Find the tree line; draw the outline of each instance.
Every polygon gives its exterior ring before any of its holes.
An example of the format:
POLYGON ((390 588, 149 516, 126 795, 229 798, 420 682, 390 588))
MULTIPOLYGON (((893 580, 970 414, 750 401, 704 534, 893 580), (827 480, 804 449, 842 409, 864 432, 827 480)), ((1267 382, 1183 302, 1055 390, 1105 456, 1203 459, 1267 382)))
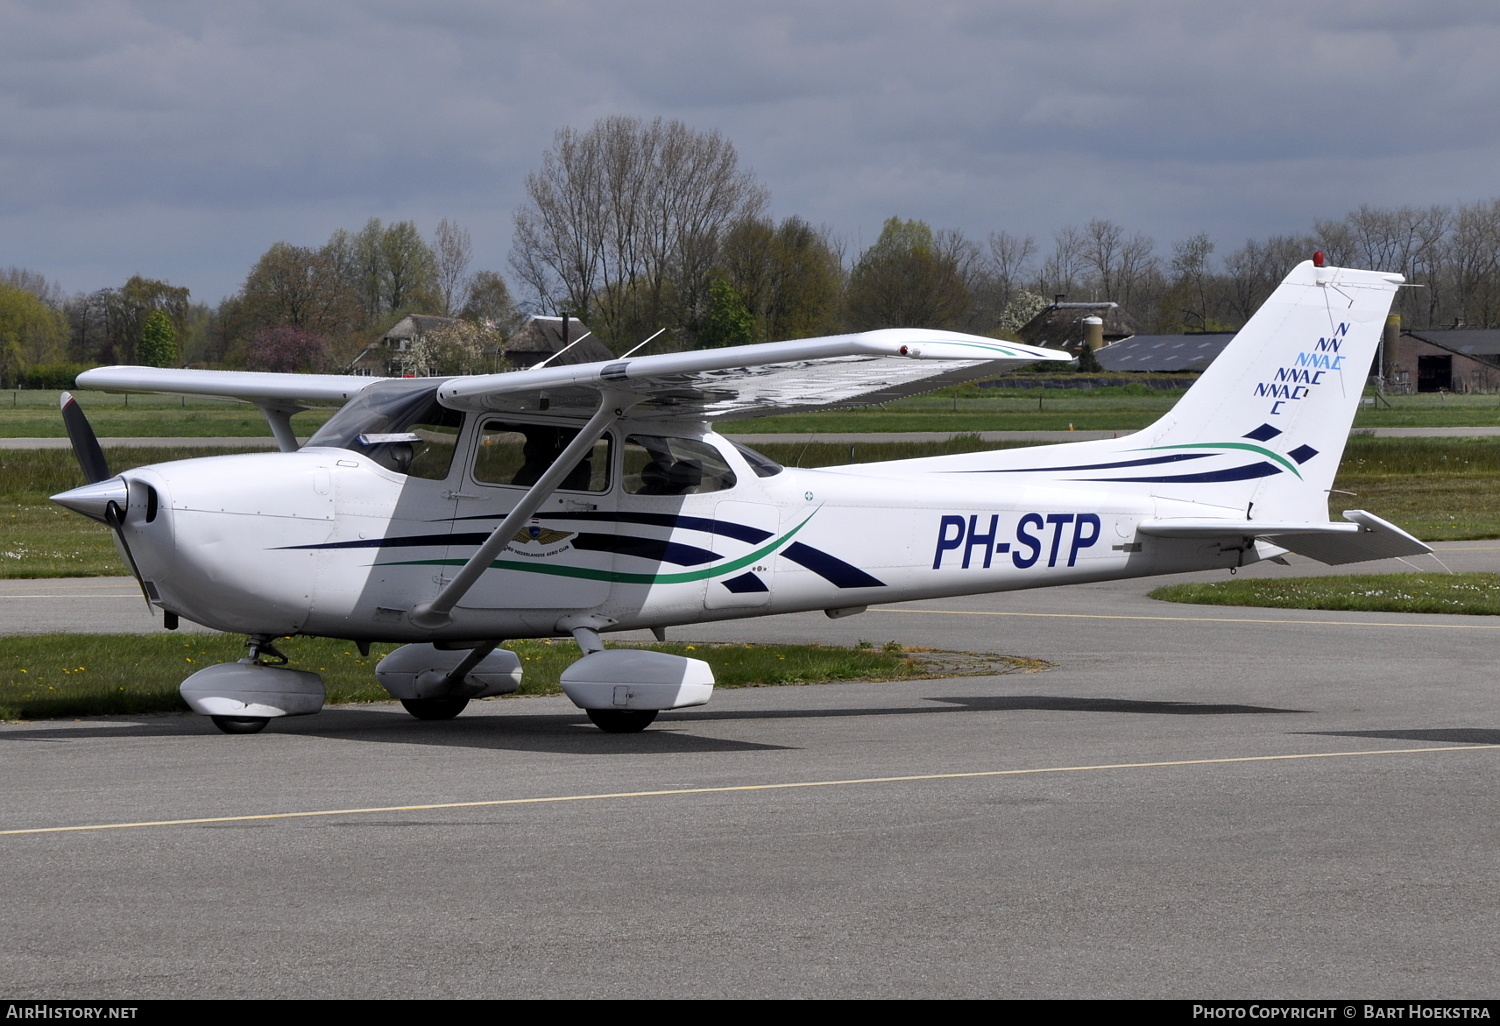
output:
POLYGON ((19 267, 0 272, 0 384, 45 384, 80 364, 141 363, 261 369, 338 371, 409 312, 457 317, 473 327, 421 348, 422 366, 435 372, 483 369, 477 355, 516 330, 526 313, 569 314, 586 321, 596 337, 619 354, 661 330, 650 351, 731 345, 884 327, 923 326, 1008 337, 1056 297, 1118 302, 1149 332, 1232 330, 1243 324, 1292 266, 1321 249, 1332 263, 1402 272, 1417 287, 1400 291, 1396 309, 1407 327, 1500 325, 1500 199, 1450 206, 1383 208, 1361 206, 1336 220, 1316 220, 1306 233, 1253 238, 1226 253, 1205 233, 1160 247, 1155 240, 1104 218, 1059 228, 1048 240, 997 230, 982 238, 900 217, 888 218, 873 244, 856 253, 834 232, 793 214, 778 221, 766 214, 769 194, 726 138, 673 121, 604 117, 586 130, 562 129, 526 181, 525 200, 515 214, 509 280, 497 270, 471 271, 472 247, 468 230, 445 219, 425 238, 411 220, 388 223, 373 218, 357 231, 337 230, 320 246, 277 241, 250 268, 240 289, 214 306, 191 302, 188 289, 139 275, 118 286, 67 296, 42 274, 19 267))

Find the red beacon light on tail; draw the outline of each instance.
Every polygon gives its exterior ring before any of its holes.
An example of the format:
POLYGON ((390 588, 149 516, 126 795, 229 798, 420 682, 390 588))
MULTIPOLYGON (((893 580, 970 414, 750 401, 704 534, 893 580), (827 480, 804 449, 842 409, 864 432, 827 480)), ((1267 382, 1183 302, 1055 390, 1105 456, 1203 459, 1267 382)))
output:
POLYGON ((1312 261, 1315 267, 1321 268, 1326 266, 1326 257, 1323 251, 1315 251, 1312 256, 1312 261))

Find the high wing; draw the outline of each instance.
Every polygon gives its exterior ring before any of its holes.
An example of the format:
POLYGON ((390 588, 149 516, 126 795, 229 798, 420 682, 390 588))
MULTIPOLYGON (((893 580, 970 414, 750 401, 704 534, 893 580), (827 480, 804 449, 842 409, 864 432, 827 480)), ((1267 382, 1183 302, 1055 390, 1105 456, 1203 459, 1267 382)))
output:
POLYGON ((299 445, 289 418, 305 409, 321 406, 340 406, 374 382, 386 379, 363 376, 296 374, 161 368, 137 366, 111 366, 91 369, 76 378, 77 387, 113 392, 179 395, 242 401, 256 405, 265 417, 280 448, 284 451, 295 451, 299 445))
POLYGON ((266 402, 296 404, 302 406, 339 406, 374 382, 387 379, 365 376, 305 374, 161 368, 138 366, 105 366, 83 372, 77 379, 77 387, 113 392, 181 395, 244 401, 259 405, 266 402))
POLYGON ((588 415, 598 407, 601 390, 643 397, 636 415, 712 421, 766 415, 779 412, 868 405, 905 397, 1032 363, 1070 361, 1067 353, 961 333, 919 329, 883 329, 862 333, 794 341, 666 354, 632 359, 449 379, 439 389, 439 401, 452 408, 474 411, 536 412, 588 415))
MULTIPOLYGON (((586 417, 598 407, 601 390, 645 397, 639 411, 660 417, 715 420, 757 416, 779 412, 877 404, 1037 362, 1067 362, 1072 358, 1063 352, 961 333, 921 329, 884 329, 862 333, 445 379, 438 396, 443 404, 456 409, 540 412, 586 417)), ((275 427, 282 416, 312 406, 340 405, 382 378, 117 366, 96 368, 79 375, 77 386, 107 391, 185 395, 244 401, 258 405, 275 427)))

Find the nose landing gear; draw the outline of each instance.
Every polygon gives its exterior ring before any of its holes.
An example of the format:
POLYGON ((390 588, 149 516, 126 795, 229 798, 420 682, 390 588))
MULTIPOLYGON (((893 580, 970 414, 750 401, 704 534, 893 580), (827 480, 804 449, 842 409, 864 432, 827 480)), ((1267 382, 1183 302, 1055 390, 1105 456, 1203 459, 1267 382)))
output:
POLYGON ((262 731, 271 718, 315 713, 321 709, 326 694, 319 674, 286 668, 287 657, 272 644, 273 637, 258 634, 247 639, 247 656, 237 662, 217 664, 199 671, 183 681, 179 689, 184 699, 194 711, 208 716, 220 731, 231 734, 248 734, 262 731))

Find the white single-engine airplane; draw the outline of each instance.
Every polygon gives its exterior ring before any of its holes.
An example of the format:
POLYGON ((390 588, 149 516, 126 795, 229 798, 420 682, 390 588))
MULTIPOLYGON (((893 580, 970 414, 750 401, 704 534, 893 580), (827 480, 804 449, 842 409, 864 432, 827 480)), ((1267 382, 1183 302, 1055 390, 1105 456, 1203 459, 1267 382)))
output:
POLYGON ((1068 360, 1060 352, 943 331, 896 330, 444 379, 396 379, 110 367, 80 375, 81 388, 232 398, 259 406, 283 451, 168 462, 111 475, 76 401, 64 394, 64 415, 88 483, 53 500, 110 525, 147 598, 174 628, 179 617, 249 637, 247 658, 198 671, 180 686, 187 703, 231 734, 260 730, 271 718, 319 711, 325 692, 316 673, 288 668, 272 642, 296 634, 405 644, 378 663, 378 680, 419 719, 452 718, 472 699, 516 690, 522 670, 501 640, 571 634, 584 653, 561 678, 568 696, 607 732, 641 731, 660 711, 708 702, 714 677, 702 660, 602 645, 601 633, 800 611, 846 616, 873 604, 1248 565, 1290 551, 1332 564, 1430 552, 1424 543, 1364 510, 1328 521, 1328 495, 1400 275, 1323 266, 1321 254, 1295 269, 1174 408, 1146 430, 1113 439, 813 470, 785 468, 713 431, 716 421, 784 411, 877 403, 1031 363, 1068 360), (319 403, 343 407, 301 448, 288 422, 295 412, 319 403))

